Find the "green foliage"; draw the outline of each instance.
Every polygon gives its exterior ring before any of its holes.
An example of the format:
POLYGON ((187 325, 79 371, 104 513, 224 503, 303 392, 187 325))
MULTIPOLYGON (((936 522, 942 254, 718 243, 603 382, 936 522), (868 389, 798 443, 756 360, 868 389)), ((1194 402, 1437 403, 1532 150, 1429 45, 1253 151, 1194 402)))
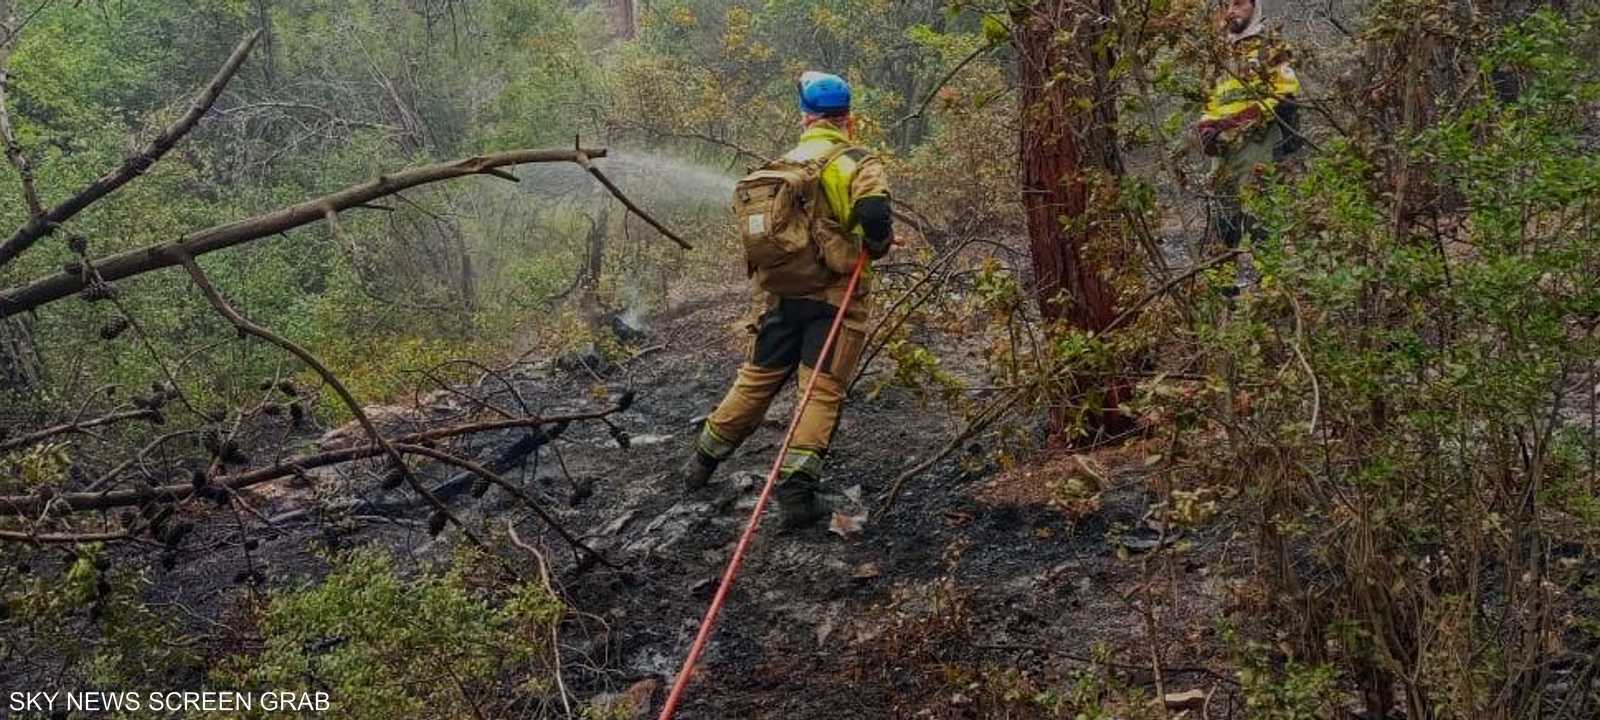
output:
POLYGON ((42 487, 54 487, 63 480, 71 463, 68 445, 48 442, 24 449, 18 452, 0 455, 0 490, 8 492, 30 492, 42 487))
POLYGON ((1534 559, 1551 536, 1589 548, 1600 539, 1592 508, 1594 436, 1569 422, 1574 393, 1600 360, 1592 323, 1600 304, 1600 228, 1588 206, 1600 191, 1600 164, 1582 115, 1600 96, 1595 68, 1573 53, 1584 27, 1540 11, 1494 34, 1475 57, 1478 82, 1435 121, 1390 146, 1357 137, 1328 141, 1298 175, 1270 176, 1264 190, 1246 199, 1268 236, 1251 249, 1262 280, 1254 293, 1229 307, 1215 296, 1200 296, 1195 339, 1214 365, 1212 379, 1191 393, 1149 392, 1149 402, 1173 418, 1201 413, 1227 434, 1223 465, 1261 511, 1265 555, 1310 561, 1310 567, 1271 562, 1261 569, 1318 620, 1314 630, 1291 634, 1285 645, 1310 662, 1247 661, 1241 679, 1254 712, 1273 718, 1325 717, 1322 705, 1346 668, 1370 697, 1401 692, 1412 711, 1453 718, 1493 715, 1547 690, 1522 684, 1523 660, 1545 652, 1539 641, 1507 648, 1510 629, 1545 621, 1557 637, 1589 627, 1592 609, 1558 600, 1580 584, 1534 559), (1524 578, 1490 601, 1478 572, 1524 578), (1424 187, 1436 204, 1425 222, 1414 198, 1424 187), (1393 188, 1410 171, 1409 204, 1393 188), (1407 649, 1421 637, 1430 638, 1426 652, 1407 649))
MULTIPOLYGON (((492 150, 605 139, 627 157, 709 168, 722 175, 789 146, 797 126, 793 79, 803 68, 839 71, 857 87, 858 136, 890 162, 898 208, 915 220, 932 259, 966 240, 996 241, 998 253, 967 245, 942 281, 958 289, 886 336, 879 390, 896 384, 976 420, 978 385, 1020 395, 1069 440, 1086 439, 1118 388, 1106 379, 1154 369, 1127 407, 1180 434, 1174 444, 1225 471, 1226 488, 1175 489, 1155 507, 1180 526, 1204 525, 1234 502, 1253 503, 1263 557, 1296 561, 1267 569, 1301 617, 1273 618, 1300 635, 1239 651, 1241 693, 1257 718, 1318 718, 1347 687, 1380 676, 1433 701, 1417 717, 1486 717, 1527 696, 1525 659, 1597 634, 1592 556, 1600 541, 1593 433, 1569 423, 1576 384, 1600 361, 1600 234, 1591 205, 1600 192, 1600 156, 1594 148, 1594 27, 1544 10, 1505 30, 1472 26, 1419 0, 1373 2, 1360 42, 1460 41, 1429 58, 1469 60, 1422 108, 1420 126, 1395 131, 1382 95, 1403 84, 1386 74, 1345 104, 1364 110, 1337 139, 1317 127, 1316 157, 1298 172, 1270 173, 1248 203, 1268 235, 1253 251, 1260 287, 1231 304, 1215 296, 1233 270, 1219 265, 1181 305, 1181 322, 1153 308, 1112 335, 1034 324, 1026 270, 1004 245, 1024 235, 1017 188, 1012 8, 880 0, 672 0, 647 5, 638 39, 618 38, 601 9, 544 0, 484 0, 446 4, 355 0, 50 3, 27 26, 15 55, 10 109, 48 202, 69 196, 178 114, 243 32, 265 21, 271 31, 207 122, 147 175, 69 223, 98 258, 275 209, 407 165, 492 150), (993 383, 967 383, 936 350, 939 330, 980 345, 993 383), (1581 548, 1557 563, 1546 557, 1556 543, 1581 548)), ((648 305, 668 297, 667 280, 742 284, 724 216, 664 191, 650 206, 701 247, 688 258, 639 234, 569 177, 530 171, 516 192, 485 180, 414 193, 344 217, 340 234, 318 225, 202 259, 206 271, 240 311, 322 356, 364 402, 408 396, 423 369, 527 346, 623 348, 590 334, 594 308, 648 305), (589 260, 588 217, 600 224, 602 275, 579 293, 573 280, 589 260)), ((472 716, 480 701, 548 694, 549 635, 566 611, 540 587, 490 590, 469 561, 412 576, 371 550, 342 560, 325 582, 275 594, 258 620, 263 649, 235 655, 211 671, 210 683, 278 690, 333 688, 350 717, 472 716)), ((128 282, 117 304, 66 301, 40 311, 37 334, 58 382, 40 395, 59 404, 80 377, 139 388, 172 372, 200 406, 236 406, 264 376, 315 377, 270 346, 237 341, 179 272, 128 282), (127 314, 140 328, 103 341, 100 330, 127 314)), ((1128 172, 1091 178, 1093 212, 1065 220, 1074 232, 1102 221, 1127 246, 1173 217, 1172 188, 1138 174, 1157 164, 1181 187, 1183 166, 1173 156, 1214 71, 1206 2, 1166 0, 1113 7, 1117 129, 1128 172)), ((100 567, 98 550, 84 549, 60 571, 6 579, 0 657, 59 652, 73 673, 119 688, 197 677, 199 663, 137 599, 144 579, 100 567)), ((1010 667, 950 668, 947 683, 989 710, 1079 718, 1154 716, 1149 700, 1093 668, 1049 684, 1010 667)), ((7 493, 62 484, 75 448, 51 444, 0 459, 7 493)), ((0 271, 5 288, 56 271, 73 256, 57 236, 0 271)), ((1054 488, 1062 504, 1091 505, 1105 488, 1072 481, 1054 488)), ((24 209, 0 205, 0 222, 20 225, 24 209)), ((1007 454, 1022 430, 1002 430, 1007 454)), ((344 412, 324 391, 321 410, 344 412)), ((9 173, 0 195, 19 196, 9 173)))
POLYGON ((477 586, 474 575, 483 560, 466 554, 444 573, 404 577, 383 550, 366 549, 342 559, 322 583, 274 595, 259 622, 264 645, 258 654, 241 654, 214 669, 211 680, 221 686, 259 690, 326 691, 336 698, 341 716, 355 718, 432 717, 470 717, 486 703, 498 702, 497 691, 527 692, 506 686, 509 678, 525 674, 549 652, 550 628, 564 616, 564 606, 539 586, 527 584, 512 587, 498 606, 477 586))
POLYGON ((627 702, 617 702, 604 705, 591 705, 585 706, 579 716, 580 720, 631 720, 639 715, 637 709, 627 702))
POLYGON ((841 74, 853 83, 858 127, 866 140, 885 140, 901 151, 920 143, 932 125, 930 117, 893 125, 894 117, 909 113, 948 67, 1004 27, 979 29, 981 14, 946 14, 941 3, 896 3, 883 0, 834 0, 822 3, 790 1, 728 4, 706 0, 676 0, 647 6, 641 39, 619 66, 618 115, 649 126, 645 136, 689 133, 726 140, 762 153, 777 153, 788 141, 786 129, 797 127, 793 80, 805 69, 822 69, 841 74))
POLYGON ((116 568, 108 552, 97 544, 76 546, 58 571, 44 553, 25 551, 9 557, 7 566, 0 573, 0 656, 15 664, 12 671, 47 669, 55 688, 103 687, 132 692, 170 689, 174 681, 191 681, 200 674, 200 657, 184 639, 181 631, 146 605, 141 595, 150 583, 141 573, 116 568))
MULTIPOLYGON (((888 343, 884 351, 894 360, 895 368, 893 376, 883 381, 913 390, 925 404, 935 394, 948 402, 957 397, 962 388, 961 383, 941 367, 941 359, 927 348, 905 339, 897 339, 888 343)), ((882 391, 881 385, 873 393, 882 391)))
MULTIPOLYGON (((72 220, 71 230, 87 238, 91 258, 163 242, 209 226, 260 214, 406 165, 475 151, 570 143, 574 135, 594 136, 596 114, 582 108, 605 105, 604 78, 591 50, 610 41, 601 17, 549 2, 490 0, 461 7, 447 25, 409 3, 285 2, 262 5, 226 0, 185 3, 139 0, 93 8, 48 3, 25 25, 13 61, 8 107, 47 204, 61 200, 119 163, 135 142, 177 118, 246 31, 266 21, 269 29, 208 119, 146 174, 72 220)), ((453 194, 414 191, 390 213, 348 214, 342 239, 315 225, 201 259, 214 283, 242 313, 355 374, 352 384, 363 401, 380 401, 410 392, 418 379, 405 373, 465 354, 493 354, 525 335, 530 311, 569 264, 560 253, 528 247, 543 221, 504 210, 529 200, 464 182, 474 192, 453 194), (422 218, 460 217, 454 235, 431 236, 437 228, 401 214, 422 218), (477 259, 475 286, 459 286, 466 260, 477 259)), ((231 333, 180 272, 168 270, 127 282, 119 304, 63 302, 40 312, 36 333, 45 363, 61 386, 42 389, 46 395, 84 392, 68 385, 85 377, 133 388, 166 378, 165 363, 199 406, 231 406, 262 378, 297 371, 276 348, 211 342, 231 333), (102 329, 123 319, 126 311, 139 328, 103 341, 102 329)), ((55 271, 73 257, 57 234, 0 270, 0 284, 10 287, 55 271)), ((17 203, 0 205, 0 223, 21 225, 24 209, 17 203)), ((13 174, 5 173, 0 191, 19 197, 13 174)))
POLYGON ((1327 699, 1334 693, 1335 675, 1331 667, 1323 664, 1309 669, 1291 663, 1277 673, 1267 673, 1251 668, 1242 669, 1239 673, 1249 717, 1265 720, 1321 720, 1328 717, 1327 699))
POLYGON ((1341 694, 1338 689, 1338 678, 1333 666, 1326 664, 1309 665, 1293 661, 1279 662, 1266 644, 1247 638, 1237 626, 1224 622, 1221 633, 1238 667, 1236 672, 1247 717, 1265 720, 1323 720, 1336 716, 1337 704, 1341 694))

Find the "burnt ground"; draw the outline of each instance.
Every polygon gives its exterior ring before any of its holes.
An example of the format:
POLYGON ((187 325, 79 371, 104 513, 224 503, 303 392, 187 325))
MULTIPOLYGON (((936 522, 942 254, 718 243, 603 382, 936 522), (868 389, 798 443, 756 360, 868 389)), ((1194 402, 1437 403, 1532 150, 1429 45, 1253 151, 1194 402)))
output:
MULTIPOLYGON (((1155 620, 1168 692, 1217 689, 1209 716, 1226 717, 1235 702, 1215 631, 1239 558, 1229 558, 1226 523, 1186 539, 1194 546, 1146 586, 1141 555, 1120 551, 1124 531, 1138 528, 1148 501, 1138 442, 1090 458, 1107 482, 1097 504, 1067 512, 1050 501, 1047 480, 1077 472, 1061 456, 1036 458, 1032 469, 1003 472, 981 462, 995 439, 983 437, 915 479, 889 515, 849 539, 822 528, 784 533, 771 514, 751 548, 679 718, 900 718, 1045 717, 1028 701, 1038 690, 1064 686, 1102 648, 1116 683, 1154 695, 1142 589, 1167 590, 1155 620)), ((646 352, 615 367, 588 369, 546 362, 523 366, 514 380, 529 404, 546 411, 597 407, 627 388, 638 394, 630 409, 611 419, 632 438, 625 450, 601 423, 575 424, 534 462, 506 474, 548 505, 561 523, 604 551, 616 567, 576 568, 575 555, 498 488, 479 500, 464 494, 451 501, 455 511, 486 534, 517 517, 520 537, 546 546, 566 600, 580 613, 565 633, 569 688, 586 702, 654 678, 657 708, 688 647, 755 498, 793 402, 786 392, 762 428, 702 492, 686 495, 662 476, 687 453, 697 419, 718 401, 740 357, 737 293, 687 302, 651 320, 646 352)), ((408 500, 404 491, 380 491, 361 468, 319 473, 310 486, 268 488, 247 498, 274 527, 253 552, 243 552, 232 522, 203 521, 195 548, 172 571, 157 571, 154 603, 181 603, 189 618, 227 617, 249 590, 236 581, 241 571, 260 570, 274 587, 324 571, 328 549, 378 541, 417 558, 442 559, 461 538, 454 529, 430 538, 425 510, 395 511, 408 500), (347 504, 354 497, 377 504, 342 510, 340 522, 325 522, 319 506, 347 504)), ((892 388, 850 405, 829 458, 828 486, 873 507, 891 479, 949 442, 958 422, 920 404, 912 392, 892 388)), ((473 439, 479 459, 492 459, 519 437, 506 432, 473 439)), ((449 473, 430 468, 430 481, 442 482, 449 473)))

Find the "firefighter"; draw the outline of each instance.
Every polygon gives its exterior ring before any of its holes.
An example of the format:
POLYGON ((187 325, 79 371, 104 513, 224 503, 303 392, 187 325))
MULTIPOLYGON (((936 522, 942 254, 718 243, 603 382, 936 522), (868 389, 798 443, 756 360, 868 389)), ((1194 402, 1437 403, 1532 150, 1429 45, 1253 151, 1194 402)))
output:
POLYGON ((796 389, 801 394, 814 372, 818 376, 814 393, 798 420, 792 443, 783 458, 776 492, 782 524, 791 528, 808 526, 829 515, 829 506, 819 495, 825 455, 841 412, 844 394, 862 354, 867 322, 873 311, 869 267, 863 273, 829 357, 818 357, 848 287, 848 268, 863 250, 874 260, 883 256, 893 244, 889 191, 883 161, 855 144, 850 87, 841 77, 810 71, 800 77, 797 88, 803 128, 797 145, 778 161, 789 166, 821 163, 818 194, 825 199, 809 226, 814 245, 831 256, 835 247, 850 257, 826 264, 834 269, 804 268, 823 277, 812 292, 780 294, 757 287, 758 319, 747 328, 752 335, 745 359, 731 388, 701 428, 692 454, 675 473, 687 491, 703 488, 714 472, 762 422, 773 399, 791 376, 797 376, 796 389))
POLYGON ((1253 220, 1243 211, 1239 192, 1250 182, 1261 175, 1269 165, 1283 160, 1300 146, 1296 97, 1302 88, 1291 65, 1289 48, 1275 37, 1270 37, 1264 26, 1262 0, 1228 0, 1224 10, 1225 41, 1228 53, 1207 99, 1200 119, 1194 127, 1194 137, 1202 152, 1212 158, 1209 180, 1209 239, 1235 250, 1246 236, 1256 240, 1253 220))

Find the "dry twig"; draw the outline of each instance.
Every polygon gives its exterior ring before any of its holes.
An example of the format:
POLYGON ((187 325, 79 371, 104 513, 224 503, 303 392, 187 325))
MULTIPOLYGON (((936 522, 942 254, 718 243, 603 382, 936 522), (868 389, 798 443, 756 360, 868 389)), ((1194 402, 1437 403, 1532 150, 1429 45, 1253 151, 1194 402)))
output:
POLYGON ((35 432, 0 442, 0 453, 11 451, 36 444, 57 436, 70 433, 82 433, 94 428, 106 426, 130 420, 150 419, 159 415, 159 411, 151 409, 137 409, 114 412, 87 420, 78 420, 45 428, 35 432))

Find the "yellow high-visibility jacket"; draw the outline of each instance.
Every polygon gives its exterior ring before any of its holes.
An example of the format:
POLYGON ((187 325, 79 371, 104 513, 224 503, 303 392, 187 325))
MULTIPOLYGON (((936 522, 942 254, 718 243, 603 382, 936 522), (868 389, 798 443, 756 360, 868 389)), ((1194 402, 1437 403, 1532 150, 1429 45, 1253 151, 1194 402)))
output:
POLYGON ((1234 54, 1213 86, 1202 113, 1201 122, 1214 125, 1226 135, 1241 136, 1260 124, 1272 121, 1281 102, 1298 94, 1301 88, 1298 78, 1289 63, 1290 51, 1283 43, 1257 35, 1243 39, 1233 45, 1234 54))

